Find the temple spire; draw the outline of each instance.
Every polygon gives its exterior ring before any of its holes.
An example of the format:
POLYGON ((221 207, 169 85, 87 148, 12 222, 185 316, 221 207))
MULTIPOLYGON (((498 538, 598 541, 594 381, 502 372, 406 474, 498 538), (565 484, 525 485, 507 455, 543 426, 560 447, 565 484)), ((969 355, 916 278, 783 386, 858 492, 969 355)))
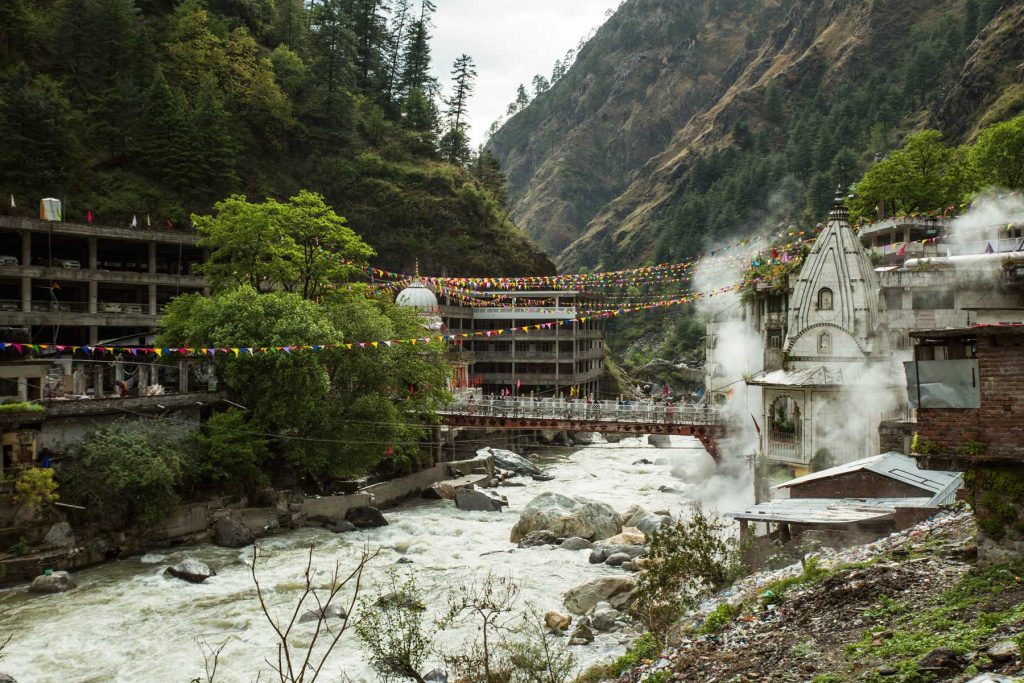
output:
POLYGON ((414 274, 415 272, 415 277, 418 281, 420 278, 420 272, 418 258, 416 258, 415 261, 415 267, 414 274))
POLYGON ((846 198, 841 184, 837 186, 833 206, 829 215, 829 220, 837 220, 847 222, 849 221, 849 212, 846 206, 846 198))

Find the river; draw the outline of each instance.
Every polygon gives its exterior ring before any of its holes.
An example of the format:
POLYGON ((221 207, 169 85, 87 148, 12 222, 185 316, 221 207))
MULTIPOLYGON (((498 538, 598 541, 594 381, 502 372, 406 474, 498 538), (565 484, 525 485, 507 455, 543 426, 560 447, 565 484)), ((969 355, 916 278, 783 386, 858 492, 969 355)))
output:
MULTIPOLYGON (((752 500, 750 481, 742 466, 716 468, 696 439, 673 436, 671 449, 655 449, 636 439, 585 447, 547 458, 545 469, 555 480, 499 489, 511 502, 504 513, 462 512, 449 501, 415 501, 387 511, 388 527, 336 535, 319 529, 297 530, 259 541, 266 554, 258 573, 272 605, 295 605, 310 542, 316 544, 315 565, 324 570, 340 558, 343 568, 352 566, 365 543, 382 549, 366 575, 372 587, 390 566, 413 572, 431 615, 445 606, 447 589, 485 572, 514 577, 522 589, 520 604, 531 603, 541 610, 562 609, 561 593, 592 579, 623 570, 588 564, 588 551, 572 552, 546 546, 515 550, 508 538, 520 510, 535 496, 548 490, 607 502, 620 512, 632 504, 684 514, 690 500, 698 500, 724 511, 752 500), (652 465, 633 465, 640 457, 661 463, 652 465), (401 556, 413 563, 394 565, 401 556)), ((65 594, 36 596, 21 587, 0 591, 0 640, 13 633, 0 668, 22 683, 121 682, 184 683, 202 675, 203 659, 195 640, 200 637, 214 644, 230 639, 221 656, 217 683, 246 683, 272 674, 264 660, 275 655, 275 639, 259 608, 246 560, 252 549, 232 550, 206 545, 166 550, 77 572, 78 588, 65 594), (198 557, 219 573, 199 586, 164 576, 166 566, 187 556, 198 557)), ((377 681, 351 630, 339 643, 321 680, 334 682, 343 671, 353 681, 377 681)), ((572 648, 582 666, 622 653, 623 635, 599 635, 594 645, 572 648)), ((439 645, 454 645, 474 636, 473 628, 439 633, 439 645)), ((297 629, 296 642, 303 645, 313 627, 308 623, 297 629)))

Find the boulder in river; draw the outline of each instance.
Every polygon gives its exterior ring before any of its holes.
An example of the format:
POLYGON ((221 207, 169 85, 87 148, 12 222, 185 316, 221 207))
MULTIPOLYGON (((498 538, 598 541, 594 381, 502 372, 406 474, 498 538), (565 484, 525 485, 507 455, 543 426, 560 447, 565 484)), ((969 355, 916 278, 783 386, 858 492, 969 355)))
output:
POLYGON ((423 679, 426 683, 448 683, 448 673, 439 669, 434 669, 425 675, 423 679))
POLYGON ((615 610, 628 607, 632 600, 636 587, 636 581, 631 576, 606 576, 591 581, 568 591, 563 595, 565 607, 574 614, 585 614, 589 612, 600 602, 609 602, 615 610))
POLYGON ((517 453, 504 449, 487 447, 477 451, 477 456, 491 456, 495 466, 501 469, 508 470, 523 476, 534 476, 543 473, 536 465, 517 453))
POLYGON ((549 611, 544 616, 544 622, 546 627, 553 631, 566 631, 571 624, 572 617, 556 611, 549 611))
POLYGON ((379 509, 369 506, 348 509, 344 518, 358 528, 372 528, 386 526, 389 524, 379 509))
POLYGON ((165 573, 179 579, 193 583, 201 583, 211 577, 216 575, 216 572, 206 564, 194 558, 187 558, 179 563, 166 568, 165 573))
POLYGON ((572 551, 584 550, 585 549, 590 549, 593 545, 591 541, 580 537, 570 537, 561 542, 559 546, 560 548, 572 551))
POLYGON ((593 445, 606 443, 605 439, 599 432, 575 432, 572 436, 573 441, 578 445, 593 445))
POLYGON ((624 526, 620 533, 605 540, 605 543, 609 545, 638 545, 643 544, 646 540, 645 534, 635 527, 624 526))
POLYGON ((253 532, 245 525, 236 519, 229 517, 223 517, 215 522, 213 528, 213 542, 216 546, 231 548, 238 548, 245 547, 252 544, 255 539, 253 532))
POLYGON ((445 482, 436 482, 423 491, 422 497, 426 499, 437 500, 455 500, 455 488, 452 484, 445 482))
POLYGON ((11 675, 1 672, 0 673, 0 683, 17 683, 16 679, 14 679, 11 675))
POLYGON ((584 618, 578 622, 570 636, 569 641, 569 645, 586 645, 592 643, 596 638, 588 618, 584 618))
POLYGON ((49 574, 44 574, 36 577, 29 588, 30 592, 44 594, 61 593, 76 588, 77 584, 73 577, 66 571, 56 571, 49 574))
POLYGON ((605 563, 606 565, 616 567, 620 566, 632 559, 627 553, 619 552, 611 555, 606 558, 605 563))
POLYGON ((595 612, 590 616, 592 626, 595 630, 603 632, 614 631, 617 627, 616 622, 622 617, 619 611, 611 608, 599 609, 595 606, 595 612))
POLYGON ((545 482, 546 481, 551 481, 555 478, 553 475, 543 474, 532 475, 532 479, 535 481, 545 482))
POLYGON ((458 509, 469 511, 501 511, 502 507, 508 505, 507 499, 491 492, 471 486, 457 488, 455 495, 455 504, 458 509))
POLYGON ((68 522, 58 522, 50 527, 43 539, 43 545, 47 547, 65 548, 74 546, 75 542, 75 537, 72 528, 68 522))
POLYGON ((357 530, 357 527, 352 523, 343 519, 324 525, 325 529, 333 533, 343 533, 357 530))
POLYGON ((631 559, 639 557, 646 553, 646 547, 637 545, 598 545, 593 547, 589 560, 590 564, 600 564, 605 562, 611 556, 617 554, 626 554, 631 559))
POLYGON ((631 505, 621 516, 623 527, 634 527, 644 534, 649 535, 659 528, 664 524, 671 523, 671 517, 651 512, 640 506, 636 505, 631 505))
POLYGON ((321 618, 321 613, 323 616, 323 620, 328 621, 331 619, 344 619, 348 616, 347 611, 341 604, 330 604, 326 609, 321 612, 319 608, 307 609, 299 619, 299 623, 303 623, 312 621, 316 621, 321 618))
POLYGON ((661 434, 663 435, 650 434, 648 437, 648 444, 657 448, 667 448, 671 447, 670 436, 661 434))
POLYGON ((545 529, 540 530, 529 532, 523 539, 519 541, 518 545, 520 548, 533 547, 545 545, 557 545, 560 539, 553 533, 545 529))
POLYGON ((591 541, 604 539, 619 533, 622 529, 619 515, 607 504, 581 497, 568 496, 552 492, 546 492, 536 497, 524 508, 520 518, 511 531, 510 541, 516 544, 532 531, 547 530, 559 537, 577 536, 591 541))

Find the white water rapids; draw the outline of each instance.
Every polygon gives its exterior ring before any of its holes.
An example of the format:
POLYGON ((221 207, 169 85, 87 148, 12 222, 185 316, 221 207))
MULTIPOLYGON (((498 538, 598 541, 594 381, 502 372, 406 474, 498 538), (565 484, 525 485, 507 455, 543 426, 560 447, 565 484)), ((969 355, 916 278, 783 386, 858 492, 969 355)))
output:
MULTIPOLYGON (((390 526, 336 535, 320 529, 303 529, 259 541, 265 552, 257 571, 271 603, 283 614, 299 596, 309 543, 316 543, 314 565, 325 571, 339 558, 343 569, 353 566, 364 543, 383 549, 366 574, 370 596, 388 568, 404 555, 414 563, 396 565, 401 572, 412 571, 432 617, 445 606, 448 586, 466 583, 476 572, 515 577, 522 590, 520 608, 531 602, 542 612, 553 609, 563 611, 562 592, 600 576, 622 574, 622 570, 588 563, 589 551, 572 552, 547 546, 515 550, 508 537, 522 507, 545 490, 606 502, 622 513, 631 503, 680 515, 692 499, 723 512, 753 500, 749 477, 743 468, 717 467, 695 439, 673 436, 672 449, 654 449, 636 439, 587 447, 549 461, 546 469, 555 479, 498 489, 511 503, 503 513, 462 512, 449 501, 415 501, 385 512, 390 526), (632 465, 640 458, 669 461, 665 465, 632 465)), ((198 636, 215 645, 231 638, 221 655, 217 683, 239 683, 274 678, 264 659, 275 658, 275 639, 259 608, 246 560, 251 558, 251 549, 232 550, 202 545, 131 558, 77 572, 78 588, 62 595, 30 595, 24 586, 0 591, 0 641, 13 634, 0 668, 21 683, 123 682, 184 683, 203 675, 203 659, 195 641, 198 636), (163 575, 166 566, 190 555, 210 564, 219 574, 199 586, 163 575)), ((377 681, 351 629, 339 643, 320 680, 335 682, 343 671, 353 681, 377 681)), ((622 653, 622 635, 600 635, 594 645, 572 648, 582 666, 622 653)), ((456 646, 475 636, 475 628, 439 632, 439 645, 456 646)), ((313 627, 308 623, 297 627, 295 642, 305 646, 313 627)))

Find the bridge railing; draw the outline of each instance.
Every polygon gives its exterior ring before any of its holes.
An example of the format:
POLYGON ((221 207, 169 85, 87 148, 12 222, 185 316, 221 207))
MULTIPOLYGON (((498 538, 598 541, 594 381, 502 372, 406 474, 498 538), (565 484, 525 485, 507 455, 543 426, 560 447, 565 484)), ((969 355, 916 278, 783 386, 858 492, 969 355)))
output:
POLYGON ((550 398, 510 397, 472 397, 464 396, 457 399, 441 412, 445 414, 531 419, 582 420, 628 423, 646 423, 700 425, 722 425, 722 415, 717 407, 704 404, 671 404, 648 401, 591 401, 550 398))

